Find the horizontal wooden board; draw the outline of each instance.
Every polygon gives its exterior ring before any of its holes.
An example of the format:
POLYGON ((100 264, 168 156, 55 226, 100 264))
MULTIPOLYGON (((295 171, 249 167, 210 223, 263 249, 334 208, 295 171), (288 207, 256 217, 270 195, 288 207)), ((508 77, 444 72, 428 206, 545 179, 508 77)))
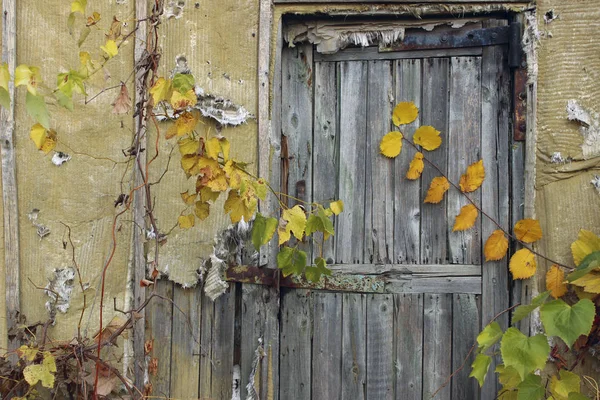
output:
POLYGON ((356 61, 361 60, 384 60, 407 59, 432 58, 459 56, 480 56, 482 53, 482 48, 478 47, 447 49, 416 50, 406 51, 390 51, 380 52, 377 46, 371 46, 369 47, 354 47, 345 49, 333 54, 323 54, 316 52, 314 54, 314 60, 317 62, 356 61))

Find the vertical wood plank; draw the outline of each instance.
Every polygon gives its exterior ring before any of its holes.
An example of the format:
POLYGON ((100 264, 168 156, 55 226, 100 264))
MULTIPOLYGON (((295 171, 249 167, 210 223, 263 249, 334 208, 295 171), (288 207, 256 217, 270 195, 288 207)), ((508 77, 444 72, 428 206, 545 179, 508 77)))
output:
MULTIPOLYGON (((452 294, 427 294, 424 301, 423 348, 423 398, 430 398, 445 382, 452 372, 452 365, 451 361, 452 349, 452 294)), ((436 394, 436 399, 446 400, 451 398, 451 385, 448 384, 436 394)))
POLYGON ((423 345, 423 294, 396 294, 394 298, 394 342, 395 382, 395 397, 407 400, 422 400, 423 345))
POLYGON ((343 293, 342 339, 342 400, 366 400, 366 344, 367 340, 366 331, 367 316, 366 311, 367 295, 357 294, 343 293))
POLYGON ((312 359, 312 400, 329 400, 340 399, 342 389, 341 385, 342 375, 341 367, 342 363, 342 327, 340 323, 342 319, 342 293, 336 293, 314 292, 312 296, 314 321, 313 330, 312 359))
POLYGON ((200 330, 200 358, 199 397, 203 399, 211 398, 212 394, 212 390, 213 354, 212 342, 213 330, 213 321, 215 313, 215 304, 211 299, 204 295, 203 294, 201 303, 200 330))
MULTIPOLYGON (((173 312, 173 305, 170 301, 157 298, 153 298, 147 307, 147 324, 149 331, 147 336, 153 341, 153 349, 150 356, 157 359, 158 367, 156 375, 150 377, 153 389, 153 394, 159 396, 170 397, 171 365, 172 322, 173 312)), ((161 279, 156 281, 155 293, 167 299, 173 299, 173 283, 166 279, 161 279)))
MULTIPOLYGON (((315 104, 313 158, 313 198, 316 202, 336 198, 338 185, 337 178, 338 153, 337 148, 338 125, 337 116, 338 100, 336 64, 327 62, 315 64, 315 104)), ((334 240, 330 239, 323 244, 323 257, 331 263, 335 262, 334 245, 334 240)), ((322 234, 315 234, 320 241, 322 234)))
POLYGON ((390 334, 393 330, 393 299, 392 295, 382 294, 370 294, 367 299, 367 399, 377 400, 382 399, 393 399, 394 395, 393 366, 393 338, 390 334))
POLYGON ((233 374, 234 343, 235 307, 235 297, 236 289, 235 284, 230 284, 227 292, 214 301, 214 308, 213 329, 212 342, 212 359, 211 396, 216 399, 226 399, 231 398, 232 394, 233 374))
MULTIPOLYGON (((474 343, 479 332, 480 321, 479 317, 478 296, 470 294, 453 294, 453 309, 452 316, 453 320, 452 329, 452 371, 457 371, 464 363, 464 367, 452 377, 452 399, 463 399, 476 400, 480 398, 479 393, 479 386, 477 381, 469 376, 471 369, 470 367, 475 357, 475 352, 471 352, 468 359, 464 361, 474 343)), ((483 397, 486 398, 495 398, 496 394, 491 397, 483 397)))
POLYGON ((367 72, 367 62, 341 62, 339 71, 340 81, 340 110, 339 114, 340 150, 339 170, 339 198, 345 202, 345 211, 337 217, 338 221, 336 236, 336 263, 359 263, 363 261, 365 209, 365 192, 366 120, 367 72))
POLYGON ((281 326, 280 331, 280 399, 311 399, 311 346, 312 312, 310 304, 310 291, 297 289, 282 292, 281 326))
MULTIPOLYGON (((477 57, 451 57, 451 72, 449 112, 449 126, 447 139, 449 143, 450 154, 448 158, 448 178, 451 182, 458 183, 462 174, 466 171, 467 166, 479 160, 481 155, 481 67, 481 59, 477 57)), ((449 248, 449 257, 451 263, 479 264, 481 255, 481 215, 477 220, 473 228, 464 231, 452 232, 454 221, 463 206, 470 203, 458 190, 450 190, 447 194, 447 212, 449 248)), ((467 194, 477 205, 481 205, 480 190, 467 194)))
POLYGON ((394 161, 382 156, 379 149, 379 143, 382 137, 390 131, 390 117, 392 113, 391 100, 393 95, 392 88, 392 63, 388 61, 369 61, 368 66, 368 80, 366 121, 367 125, 366 173, 365 216, 365 246, 364 261, 375 263, 389 263, 393 259, 394 239, 394 161))
MULTIPOLYGON (((423 65, 423 88, 422 95, 424 99, 421 110, 421 124, 426 125, 431 125, 441 132, 442 144, 435 152, 432 152, 426 156, 445 173, 447 173, 448 143, 448 98, 449 60, 445 58, 431 58, 422 61, 423 65)), ((447 233, 446 198, 440 204, 423 204, 421 210, 421 262, 425 264, 447 264, 447 233)), ((425 197, 431 181, 438 173, 432 168, 426 167, 422 175, 422 186, 421 202, 425 197)))
MULTIPOLYGON (((393 262, 403 264, 414 264, 420 262, 420 236, 421 204, 420 200, 421 180, 407 180, 405 176, 416 150, 409 146, 403 146, 402 156, 395 159, 394 187, 395 192, 394 211, 394 255, 393 262)), ((412 101, 421 109, 422 102, 421 98, 422 74, 421 59, 397 60, 395 67, 395 103, 406 101, 412 101)), ((407 139, 412 140, 414 131, 420 126, 421 112, 417 119, 412 123, 402 127, 402 133, 407 139)))
MULTIPOLYGON (((180 309, 173 309, 171 384, 171 397, 184 399, 188 398, 194 399, 199 397, 200 362, 200 314, 202 307, 202 287, 187 289, 176 286, 174 290, 173 301, 180 309)), ((207 297, 205 301, 211 301, 207 297)))
MULTIPOLYGON (((509 228, 510 209, 509 204, 510 192, 509 147, 511 139, 509 132, 509 97, 510 80, 505 50, 499 46, 490 46, 483 49, 482 62, 482 157, 486 166, 486 178, 481 188, 482 208, 505 229, 509 228)), ((482 274, 482 295, 481 322, 482 328, 490 322, 493 317, 510 306, 509 282, 507 256, 503 260, 485 262, 482 274)), ((489 372, 482 391, 482 397, 486 398, 497 394, 500 388, 495 375, 489 372)), ((495 223, 487 219, 482 219, 482 238, 483 244, 494 230, 498 229, 495 223)), ((498 317, 497 321, 503 330, 507 328, 509 315, 506 313, 498 317)), ((502 362, 499 354, 491 360, 490 371, 494 371, 497 365, 502 362)), ((498 21, 493 20, 483 25, 489 27, 498 25, 498 21)), ((513 203, 520 204, 518 196, 513 196, 513 203)))
POLYGON ((246 388, 252 368, 255 352, 261 339, 265 354, 261 361, 257 375, 260 379, 254 383, 261 398, 278 399, 278 391, 273 393, 273 397, 267 397, 269 386, 273 387, 279 382, 278 363, 272 360, 269 367, 269 354, 279 355, 279 322, 278 318, 279 308, 279 296, 276 288, 260 285, 242 284, 241 333, 241 366, 242 398, 246 397, 246 388))

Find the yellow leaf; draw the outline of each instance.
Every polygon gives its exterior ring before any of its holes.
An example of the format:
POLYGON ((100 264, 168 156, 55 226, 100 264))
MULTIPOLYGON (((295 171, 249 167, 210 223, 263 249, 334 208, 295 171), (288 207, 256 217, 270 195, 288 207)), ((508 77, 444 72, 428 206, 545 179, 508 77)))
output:
POLYGON ((10 80, 10 74, 8 68, 8 63, 4 63, 0 65, 0 87, 5 89, 6 91, 10 90, 8 85, 10 80))
POLYGON ((540 226, 539 221, 532 219, 524 219, 516 222, 514 229, 514 233, 517 239, 526 243, 532 243, 538 240, 542 237, 542 231, 540 226))
POLYGON ((478 215, 478 211, 476 207, 472 204, 467 204, 461 208, 459 215, 456 217, 454 226, 452 231, 461 231, 469 229, 473 227, 478 215))
POLYGON ((483 163, 483 159, 468 166, 466 173, 461 176, 459 184, 461 191, 467 193, 472 192, 479 188, 483 182, 485 178, 485 171, 483 163))
POLYGON ((420 177, 422 173, 424 168, 423 155, 421 152, 417 152, 411 162, 410 161, 409 169, 405 177, 410 180, 415 180, 420 177))
POLYGON ((181 164, 182 168, 188 176, 196 175, 200 173, 200 168, 199 163, 200 157, 196 155, 186 155, 181 158, 181 164))
POLYGON ((109 59, 117 55, 118 53, 118 47, 115 41, 110 39, 106 41, 105 45, 100 47, 106 54, 107 55, 109 59))
MULTIPOLYGON (((290 239, 290 232, 293 233, 294 237, 299 240, 302 240, 306 226, 307 218, 304 210, 298 205, 297 205, 292 208, 284 210, 282 214, 282 220, 286 222, 284 228, 283 226, 284 231, 283 235, 280 231, 279 237, 280 245, 286 241, 290 239), (287 239, 282 242, 283 237, 287 239)), ((280 224, 280 230, 282 225, 280 224)))
POLYGON ((344 210, 344 204, 342 200, 336 200, 338 201, 331 202, 329 205, 329 207, 333 213, 333 214, 338 215, 344 210))
POLYGON ((161 76, 155 83, 150 90, 150 93, 152 96, 154 104, 157 105, 161 101, 169 99, 171 96, 172 88, 171 84, 171 80, 166 79, 161 76))
POLYGON ((507 238, 502 230, 495 230, 489 237, 486 242, 484 248, 484 253, 486 261, 496 261, 502 259, 506 255, 508 248, 509 243, 507 238))
POLYGON ((27 366, 23 371, 23 376, 29 385, 33 386, 40 382, 45 388, 53 388, 54 384, 55 378, 53 373, 57 371, 54 356, 49 352, 43 352, 44 356, 42 364, 35 364, 27 366))
POLYGON ((87 0, 73 0, 71 4, 71 12, 78 12, 85 15, 85 9, 87 2, 87 0))
POLYGON ((514 253, 510 260, 509 268, 511 273, 512 273, 513 279, 527 279, 531 277, 535 274, 536 269, 536 265, 535 256, 529 249, 523 248, 514 253))
POLYGON ((181 229, 187 229, 192 228, 195 224, 195 218, 194 214, 191 214, 187 215, 180 215, 178 219, 178 224, 181 229))
POLYGON ((80 52, 79 55, 80 62, 80 66, 79 73, 85 77, 88 77, 90 73, 94 68, 93 62, 89 53, 90 52, 80 52))
POLYGON ((197 201, 195 206, 195 210, 194 211, 199 220, 203 221, 204 220, 209 216, 210 210, 210 204, 205 202, 199 201, 197 201))
POLYGON ((34 360, 38 352, 37 348, 30 347, 26 345, 22 345, 17 349, 17 353, 20 358, 30 361, 34 360))
POLYGON ((419 111, 414 102, 399 102, 395 107, 393 111, 392 120, 394 125, 398 126, 404 124, 408 124, 416 120, 418 115, 419 111))
POLYGON ((382 139, 380 143, 380 153, 389 158, 394 158, 400 154, 402 147, 402 142, 403 136, 401 132, 396 131, 392 131, 385 135, 382 139))
POLYGON ((41 80, 41 76, 38 67, 23 65, 23 64, 16 67, 15 74, 15 87, 26 85, 29 92, 34 95, 37 95, 37 88, 41 80))
POLYGON ((206 155, 210 158, 216 160, 218 159, 218 155, 221 151, 221 144, 218 138, 214 137, 210 139, 205 143, 206 155))
POLYGON ((31 129, 30 133, 30 137, 38 149, 42 151, 46 154, 52 150, 56 145, 56 141, 57 139, 55 131, 46 129, 39 123, 34 125, 31 129))
POLYGON ((278 226, 278 231, 277 229, 279 239, 278 241, 279 245, 281 245, 287 242, 291 237, 291 233, 290 231, 286 229, 287 221, 286 221, 282 218, 280 218, 278 226))
POLYGON ((566 294, 567 290, 567 286, 565 282, 565 276, 564 272, 561 268, 556 265, 552 265, 552 266, 546 275, 546 289, 550 291, 552 296, 555 298, 559 298, 566 294))
POLYGON ((187 191, 180 194, 182 199, 185 204, 190 205, 194 203, 196 198, 196 195, 198 194, 189 194, 189 192, 187 191))
POLYGON ((207 202, 211 201, 213 202, 217 200, 220 194, 220 192, 216 192, 212 191, 209 187, 201 186, 198 191, 198 187, 197 190, 200 196, 200 200, 203 202, 207 202))
POLYGON ((597 294, 600 294, 600 273, 596 271, 593 271, 570 283, 583 288, 585 292, 597 294))
POLYGON ((579 265, 583 260, 586 256, 596 251, 600 251, 600 238, 590 231, 584 230, 583 229, 579 231, 578 240, 577 240, 571 244, 571 249, 575 265, 579 265))
POLYGON ((195 93, 194 89, 190 89, 189 91, 184 94, 182 94, 177 91, 173 90, 171 97, 170 102, 172 106, 175 110, 181 110, 189 108, 187 107, 192 107, 196 105, 197 101, 197 97, 195 93))
POLYGON ((192 155, 197 154, 200 145, 199 141, 190 137, 185 137, 178 140, 179 151, 182 156, 188 155, 192 155))
POLYGON ((432 180, 425 199, 423 203, 429 203, 436 204, 442 201, 445 193, 449 189, 450 185, 447 179, 443 177, 436 177, 432 180))
POLYGON ((218 192, 223 192, 227 190, 228 188, 226 177, 224 174, 220 174, 210 179, 209 179, 205 186, 209 187, 212 190, 218 192))
POLYGON ((199 118, 198 114, 194 111, 195 112, 183 112, 177 119, 172 127, 168 129, 166 136, 167 140, 175 136, 182 136, 187 134, 191 134, 194 130, 198 122, 199 118))
POLYGON ((224 209, 226 213, 230 213, 230 218, 232 223, 236 223, 240 221, 243 217, 245 221, 250 221, 253 215, 253 210, 249 208, 247 204, 244 200, 239 194, 236 190, 230 190, 228 197, 224 205, 224 209))
POLYGON ((240 189, 244 175, 242 171, 237 168, 236 163, 232 160, 230 160, 225 163, 224 170, 229 180, 229 184, 231 188, 236 189, 240 189))
POLYGON ((413 136, 413 140, 415 144, 422 146, 426 150, 431 151, 436 149, 440 147, 442 140, 440 136, 440 132, 431 126, 420 126, 415 132, 413 136))

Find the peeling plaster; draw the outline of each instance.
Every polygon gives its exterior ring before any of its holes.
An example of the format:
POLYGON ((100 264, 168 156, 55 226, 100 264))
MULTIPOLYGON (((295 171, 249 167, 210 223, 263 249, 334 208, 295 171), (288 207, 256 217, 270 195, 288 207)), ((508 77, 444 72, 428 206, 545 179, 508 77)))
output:
POLYGON ((590 183, 595 187, 599 194, 600 194, 600 176, 596 174, 590 183))
POLYGON ((600 119, 597 113, 592 113, 581 106, 576 100, 572 99, 568 100, 566 108, 567 112, 567 118, 571 121, 577 122, 580 126, 579 130, 583 138, 583 142, 581 146, 584 160, 600 156, 600 119))
POLYGON ((265 352, 263 346, 263 342, 262 338, 258 338, 258 346, 255 351, 254 356, 252 362, 252 369, 249 376, 248 381, 246 388, 247 393, 246 400, 259 400, 260 398, 257 388, 255 386, 255 380, 260 364, 261 359, 265 356, 265 352))
POLYGON ((163 10, 163 14, 166 19, 174 18, 179 20, 183 16, 183 12, 185 5, 185 0, 171 0, 164 6, 163 10))
POLYGON ((537 19, 534 11, 525 14, 525 28, 522 39, 523 50, 526 55, 527 65, 528 83, 532 83, 537 81, 538 69, 538 58, 537 49, 539 45, 541 35, 537 23, 537 19))
POLYGON ((53 269, 53 277, 49 281, 45 288, 45 293, 50 299, 45 304, 45 306, 50 315, 50 318, 54 321, 57 312, 66 313, 70 306, 70 300, 73 289, 75 274, 75 270, 70 267, 59 269, 53 269))
POLYGON ((71 160, 71 156, 69 154, 61 152, 56 152, 53 156, 51 160, 54 165, 59 166, 71 160))

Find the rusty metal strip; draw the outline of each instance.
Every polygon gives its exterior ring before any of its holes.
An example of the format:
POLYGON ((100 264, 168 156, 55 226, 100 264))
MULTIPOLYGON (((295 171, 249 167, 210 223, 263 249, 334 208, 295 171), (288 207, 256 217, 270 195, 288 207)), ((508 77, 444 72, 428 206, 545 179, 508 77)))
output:
POLYGON ((513 135, 515 141, 524 141, 526 137, 527 123, 526 124, 527 114, 527 82, 528 80, 526 68, 518 68, 513 70, 513 83, 514 131, 513 135))

